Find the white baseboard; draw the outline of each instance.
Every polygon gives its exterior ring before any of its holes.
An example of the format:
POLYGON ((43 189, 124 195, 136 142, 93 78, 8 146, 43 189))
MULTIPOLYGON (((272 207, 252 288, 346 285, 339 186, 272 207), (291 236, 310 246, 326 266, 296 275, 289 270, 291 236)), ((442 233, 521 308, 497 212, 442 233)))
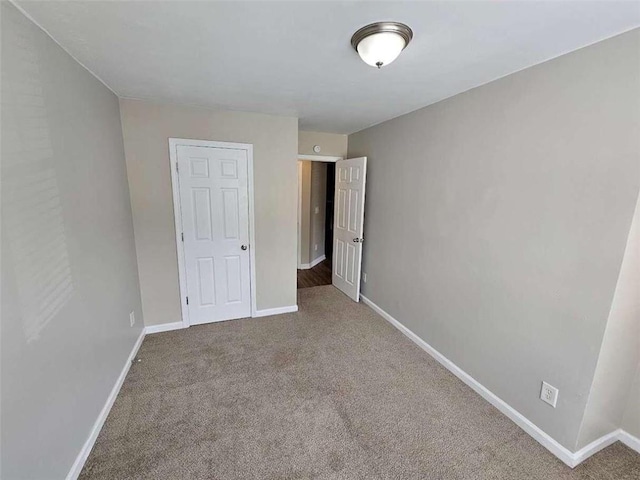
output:
POLYGON ((260 310, 256 310, 253 316, 255 318, 282 314, 287 313, 298 312, 298 308, 297 304, 292 306, 280 307, 260 310))
POLYGON ((65 480, 76 480, 78 477, 93 447, 101 429, 114 403, 123 383, 133 361, 142 343, 145 336, 145 329, 143 329, 135 343, 130 354, 103 407, 95 422, 88 438, 83 446, 65 480))
POLYGON ((399 330, 461 380, 510 419, 553 454, 570 467, 573 468, 590 456, 619 440, 635 450, 640 452, 640 440, 621 430, 617 430, 598 439, 576 452, 572 452, 563 446, 520 413, 493 393, 443 355, 430 345, 377 305, 365 296, 361 295, 362 301, 399 330))
MULTIPOLYGON (((487 389, 389 314, 362 294, 361 300, 394 326, 480 395, 488 401, 557 457, 566 464, 572 468, 594 454, 618 440, 640 454, 640 439, 621 429, 615 431, 603 436, 574 453, 565 448, 529 420, 487 389)), ((65 480, 76 480, 79 475, 120 390, 125 378, 146 334, 185 328, 182 322, 170 323, 146 327, 140 334, 89 435, 68 474, 65 480)), ((298 305, 257 310, 254 317, 261 317, 298 311, 298 305)))
POLYGON ((326 260, 326 255, 323 254, 323 255, 319 257, 312 262, 311 263, 311 268, 312 268, 325 260, 326 260))
POLYGON ((622 429, 618 429, 597 439, 574 453, 575 461, 577 465, 599 451, 618 441, 619 441, 640 454, 640 439, 630 434, 622 429))
POLYGON ((634 436, 624 430, 620 429, 618 432, 619 440, 627 446, 640 454, 640 438, 634 436))
MULTIPOLYGON (((169 323, 154 325, 145 327, 145 334, 152 334, 181 329, 186 328, 183 322, 175 322, 169 323)), ((298 312, 298 308, 297 304, 292 306, 280 307, 255 311, 255 314, 251 317, 256 318, 287 313, 298 312)))
POLYGON ((579 464, 591 456, 614 443, 620 439, 619 437, 620 429, 602 436, 575 452, 573 455, 574 466, 579 464))
POLYGON ((308 269, 312 268, 320 263, 326 259, 326 255, 322 255, 310 263, 304 264, 300 264, 297 269, 305 270, 303 269, 308 269))
POLYGON ((186 328, 183 322, 172 322, 174 323, 169 323, 154 325, 149 326, 145 327, 145 334, 151 334, 158 333, 186 328))

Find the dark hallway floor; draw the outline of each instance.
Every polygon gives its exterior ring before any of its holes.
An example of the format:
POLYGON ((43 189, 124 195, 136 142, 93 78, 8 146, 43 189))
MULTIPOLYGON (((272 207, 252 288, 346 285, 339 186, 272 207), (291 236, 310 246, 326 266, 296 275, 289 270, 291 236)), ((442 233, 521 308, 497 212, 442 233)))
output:
POLYGON ((332 269, 331 260, 327 259, 310 269, 301 270, 297 270, 297 289, 328 285, 332 285, 332 269))

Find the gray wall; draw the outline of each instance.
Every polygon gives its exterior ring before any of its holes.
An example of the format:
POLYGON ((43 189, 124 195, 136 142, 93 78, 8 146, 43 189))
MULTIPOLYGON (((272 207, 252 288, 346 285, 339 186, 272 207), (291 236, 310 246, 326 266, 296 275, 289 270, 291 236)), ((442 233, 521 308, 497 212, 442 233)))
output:
POLYGON ((633 219, 610 311, 591 389, 580 431, 577 447, 581 448, 600 437, 622 427, 637 433, 640 429, 640 424, 631 420, 623 426, 623 419, 627 411, 629 416, 640 409, 640 397, 637 384, 633 387, 640 362, 640 198, 639 198, 633 219))
POLYGON ((1 145, 2 263, 1 415, 2 479, 49 479, 65 477, 83 446, 143 327, 130 204, 117 97, 69 56, 46 35, 7 2, 1 3, 2 52, 1 145), (137 325, 129 327, 129 312, 135 311, 137 325))
POLYGON ((298 136, 298 118, 218 110, 121 99, 120 104, 139 267, 142 298, 146 325, 155 325, 181 321, 176 241, 170 170, 168 139, 172 137, 254 144, 255 227, 256 285, 257 306, 259 310, 296 305, 297 178, 296 167, 298 136))
POLYGON ((298 153, 302 155, 314 155, 337 156, 346 157, 347 153, 347 145, 348 135, 329 133, 303 131, 299 131, 298 136, 298 153), (312 150, 315 145, 319 146, 321 150, 318 154, 312 150))
POLYGON ((368 276, 363 293, 570 450, 575 448, 639 190, 640 172, 638 132, 640 128, 640 30, 635 30, 520 72, 349 136, 349 157, 369 156, 365 218, 364 270, 368 276), (542 379, 559 388, 560 394, 556 410, 538 399, 542 379))
POLYGON ((621 426, 625 431, 639 439, 640 437, 640 363, 636 367, 635 377, 630 387, 625 411, 623 415, 621 426))

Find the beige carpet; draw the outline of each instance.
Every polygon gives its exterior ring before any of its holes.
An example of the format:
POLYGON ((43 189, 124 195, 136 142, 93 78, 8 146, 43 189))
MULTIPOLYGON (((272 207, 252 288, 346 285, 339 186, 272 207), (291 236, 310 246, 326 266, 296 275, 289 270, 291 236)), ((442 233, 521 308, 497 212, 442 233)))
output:
POLYGON ((281 316, 233 321, 147 336, 139 353, 142 362, 133 365, 80 478, 84 479, 433 479, 640 479, 640 455, 616 442, 572 471, 369 308, 352 302, 331 286, 298 290, 300 312, 281 316))

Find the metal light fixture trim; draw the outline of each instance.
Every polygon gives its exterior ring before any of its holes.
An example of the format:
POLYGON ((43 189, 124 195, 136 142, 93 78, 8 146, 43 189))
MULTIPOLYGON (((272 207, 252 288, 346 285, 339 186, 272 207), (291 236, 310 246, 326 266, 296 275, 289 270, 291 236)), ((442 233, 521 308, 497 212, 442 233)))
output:
MULTIPOLYGON (((399 50, 398 54, 408 46, 413 37, 413 31, 407 25, 397 22, 378 22, 364 26, 356 31, 351 38, 351 46, 357 51, 361 57, 365 61, 362 54, 358 49, 358 45, 365 39, 373 35, 384 33, 390 33, 398 35, 404 42, 404 46, 399 50)), ((376 62, 375 66, 379 68, 385 64, 381 62, 376 62)), ((395 60, 396 56, 391 61, 395 60)))

